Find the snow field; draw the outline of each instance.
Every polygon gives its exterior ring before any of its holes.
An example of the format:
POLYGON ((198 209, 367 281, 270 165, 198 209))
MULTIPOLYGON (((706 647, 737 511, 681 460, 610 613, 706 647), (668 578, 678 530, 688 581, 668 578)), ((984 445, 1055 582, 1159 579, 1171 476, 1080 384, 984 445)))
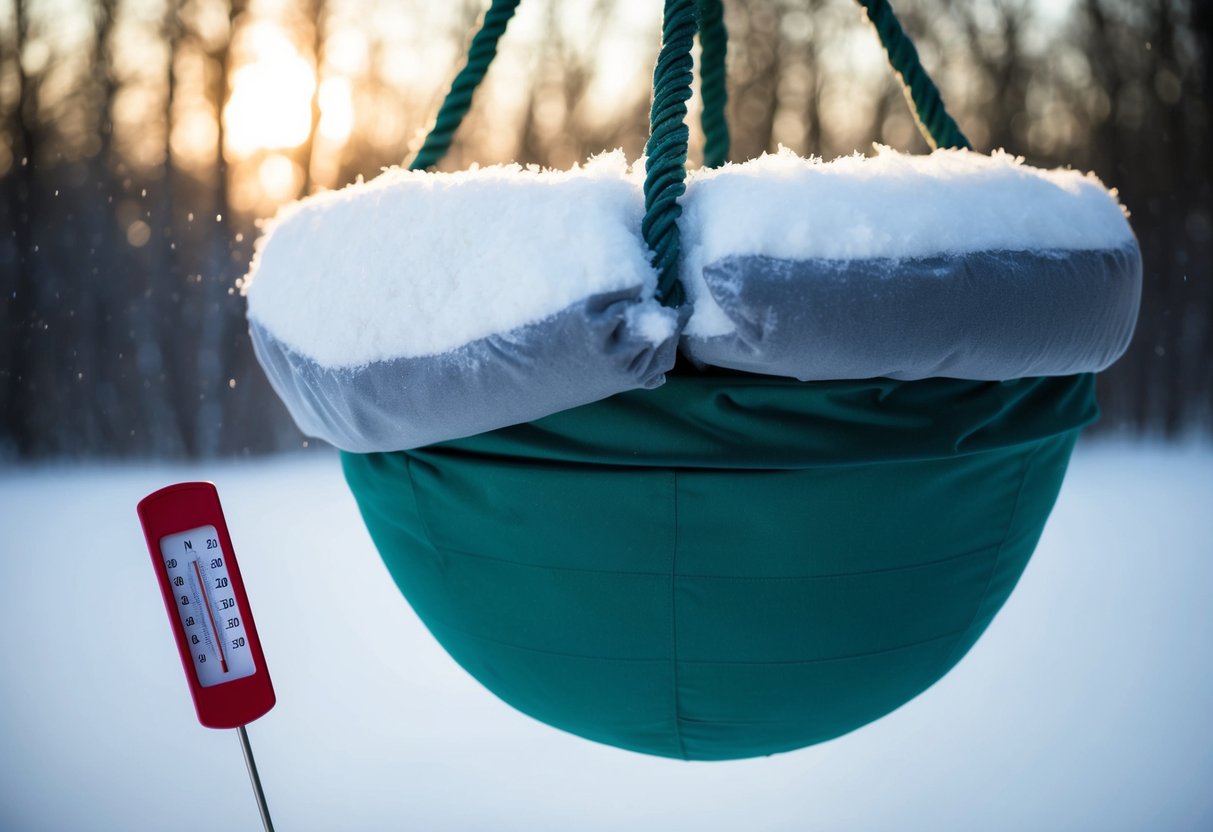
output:
POLYGON ((984 637, 953 673, 908 705, 862 730, 821 746, 754 761, 695 764, 639 756, 562 734, 516 713, 483 690, 443 654, 399 596, 366 536, 333 454, 322 452, 258 462, 17 468, 0 471, 0 632, 0 828, 4 830, 199 830, 259 828, 235 732, 206 730, 197 724, 134 508, 138 499, 169 482, 209 478, 217 483, 280 703, 248 729, 276 826, 282 830, 668 830, 1126 830, 1203 830, 1213 827, 1213 546, 1213 445, 1081 443, 1053 517, 1022 582, 984 637))

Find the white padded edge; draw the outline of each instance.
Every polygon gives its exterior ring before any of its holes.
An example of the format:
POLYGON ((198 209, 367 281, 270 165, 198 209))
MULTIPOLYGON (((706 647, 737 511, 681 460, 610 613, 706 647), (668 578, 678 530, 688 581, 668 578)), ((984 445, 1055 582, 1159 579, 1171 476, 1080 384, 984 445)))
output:
MULTIPOLYGON (((359 367, 378 361, 439 355, 549 318, 591 297, 621 291, 636 292, 649 306, 657 281, 639 231, 643 213, 639 181, 631 173, 621 151, 591 160, 586 166, 562 172, 508 165, 451 174, 391 170, 372 181, 317 195, 286 207, 265 228, 245 282, 249 316, 290 349, 328 368, 359 367)), ((655 344, 669 337, 668 316, 654 313, 641 318, 655 344)))
POLYGON ((681 278, 696 309, 686 329, 689 335, 707 337, 732 332, 732 324, 713 301, 704 281, 704 269, 729 258, 755 256, 791 261, 900 259, 989 251, 1115 250, 1134 243, 1133 234, 1116 196, 1093 175, 1066 169, 1042 170, 1004 152, 985 155, 965 150, 938 150, 928 155, 909 155, 878 146, 875 157, 855 155, 828 162, 801 158, 785 149, 742 164, 694 172, 689 178, 682 219, 683 260, 681 278))

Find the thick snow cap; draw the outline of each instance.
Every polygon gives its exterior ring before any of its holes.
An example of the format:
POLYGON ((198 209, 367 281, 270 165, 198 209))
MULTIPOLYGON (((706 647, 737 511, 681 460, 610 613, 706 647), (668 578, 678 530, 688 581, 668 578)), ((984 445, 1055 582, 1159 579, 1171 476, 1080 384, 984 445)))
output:
POLYGON ((785 150, 742 164, 691 173, 684 202, 682 279, 691 302, 680 311, 665 309, 652 297, 657 280, 639 227, 644 212, 640 177, 616 151, 565 173, 505 165, 449 175, 391 170, 372 181, 289 205, 267 226, 248 276, 249 319, 259 359, 303 430, 350 451, 396 450, 502 427, 628 390, 659 385, 673 364, 676 344, 699 363, 805 380, 948 377, 990 380, 1099 371, 1120 356, 1131 337, 1140 295, 1140 253, 1116 195, 1089 174, 1035 169, 1008 155, 945 150, 917 157, 881 148, 874 157, 850 156, 830 162, 800 158, 785 150))
POLYGON ((1125 351, 1134 329, 1140 300, 1141 264, 1138 246, 1117 198, 1094 177, 1069 170, 1040 171, 1003 152, 987 156, 964 150, 943 150, 917 157, 879 147, 876 157, 851 156, 828 162, 802 159, 785 150, 743 164, 699 172, 690 178, 682 223, 684 254, 682 280, 695 307, 681 343, 686 354, 704 364, 809 381, 886 377, 907 380, 936 377, 988 380, 1067 375, 1105 369, 1125 351))
POLYGON ((510 165, 449 174, 391 170, 369 183, 315 196, 283 210, 267 227, 250 270, 247 293, 253 344, 270 380, 303 431, 351 452, 387 451, 418 446, 523 422, 633 389, 659 385, 674 362, 683 313, 663 307, 652 297, 657 281, 639 231, 643 212, 637 184, 619 152, 560 173, 510 165))

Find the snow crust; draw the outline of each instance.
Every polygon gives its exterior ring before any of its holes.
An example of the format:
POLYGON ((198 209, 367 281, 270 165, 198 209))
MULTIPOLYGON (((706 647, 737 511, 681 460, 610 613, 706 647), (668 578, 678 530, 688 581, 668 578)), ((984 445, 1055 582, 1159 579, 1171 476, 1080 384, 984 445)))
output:
MULTIPOLYGON (((372 181, 317 195, 284 208, 265 228, 245 284, 250 314, 290 348, 329 367, 355 367, 379 360, 440 354, 485 337, 541 321, 598 293, 642 287, 642 303, 627 315, 653 343, 671 334, 675 319, 650 303, 657 280, 640 229, 643 213, 642 164, 631 169, 619 150, 564 172, 504 165, 450 174, 390 170, 372 181)), ((684 332, 695 337, 728 334, 734 327, 712 299, 702 274, 705 267, 726 257, 752 255, 801 260, 821 258, 904 258, 994 250, 1028 251, 1109 249, 1132 244, 1133 235, 1116 195, 1092 175, 1070 170, 1041 170, 1001 151, 989 156, 962 150, 940 150, 928 155, 910 155, 879 147, 875 157, 854 155, 829 162, 800 158, 787 149, 741 164, 690 173, 681 224, 683 246, 682 278, 695 309, 684 332)))
POLYGON ((372 181, 320 194, 285 207, 266 227, 245 283, 250 315, 290 347, 328 367, 354 367, 380 360, 441 354, 481 338, 541 321, 592 295, 642 286, 644 298, 651 298, 657 280, 639 231, 643 213, 639 182, 632 174, 621 151, 593 158, 584 166, 561 172, 508 164, 456 173, 430 173, 391 169, 372 181))
POLYGON ((744 163, 690 173, 681 226, 684 257, 680 276, 696 309, 687 326, 687 334, 704 337, 732 333, 733 325, 712 299, 703 276, 704 267, 730 256, 760 255, 789 260, 903 258, 1000 250, 1023 251, 1111 249, 1132 243, 1134 237, 1118 198, 1093 175, 1067 169, 1045 170, 1025 165, 1022 159, 998 150, 990 156, 966 150, 942 149, 927 155, 909 155, 879 145, 875 156, 852 155, 829 162, 801 158, 786 148, 744 163))
POLYGON ((204 729, 197 721, 134 507, 145 494, 176 480, 216 481, 278 698, 276 708, 247 728, 276 828, 302 831, 419 829, 428 832, 614 832, 623 829, 699 832, 853 830, 1022 832, 1028 830, 1213 830, 1213 608, 1208 597, 1213 581, 1213 444, 1112 443, 1081 443, 1039 548, 1006 605, 970 653, 928 692, 874 723, 833 742, 767 758, 707 764, 646 757, 566 735, 519 713, 491 695, 451 660, 407 606, 375 551, 333 453, 228 462, 0 466, 0 528, 4 529, 5 582, 0 586, 3 671, 0 676, 0 829, 207 832, 261 828, 235 732, 204 729))

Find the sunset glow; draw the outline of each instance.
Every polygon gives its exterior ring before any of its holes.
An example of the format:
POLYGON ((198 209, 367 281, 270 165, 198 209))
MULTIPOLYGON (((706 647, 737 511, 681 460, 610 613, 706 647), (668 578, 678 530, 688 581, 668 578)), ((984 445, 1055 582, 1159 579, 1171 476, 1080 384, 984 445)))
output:
POLYGON ((318 97, 321 116, 319 132, 326 140, 339 144, 345 142, 354 130, 354 111, 352 97, 352 86, 348 77, 327 77, 321 84, 318 97))
POLYGON ((303 144, 311 134, 311 105, 316 83, 314 67, 298 50, 282 28, 270 23, 254 23, 243 34, 249 60, 236 68, 232 75, 230 96, 224 108, 227 149, 236 157, 246 157, 261 151, 293 148, 303 144))
POLYGON ((295 54, 247 64, 233 74, 231 95, 224 110, 228 149, 236 156, 247 156, 259 150, 296 147, 306 141, 311 129, 311 100, 315 84, 312 68, 301 56, 295 54))
POLYGON ((277 202, 288 200, 295 195, 302 179, 302 172, 296 163, 282 154, 275 153, 267 156, 258 167, 257 177, 262 193, 270 200, 277 202))

